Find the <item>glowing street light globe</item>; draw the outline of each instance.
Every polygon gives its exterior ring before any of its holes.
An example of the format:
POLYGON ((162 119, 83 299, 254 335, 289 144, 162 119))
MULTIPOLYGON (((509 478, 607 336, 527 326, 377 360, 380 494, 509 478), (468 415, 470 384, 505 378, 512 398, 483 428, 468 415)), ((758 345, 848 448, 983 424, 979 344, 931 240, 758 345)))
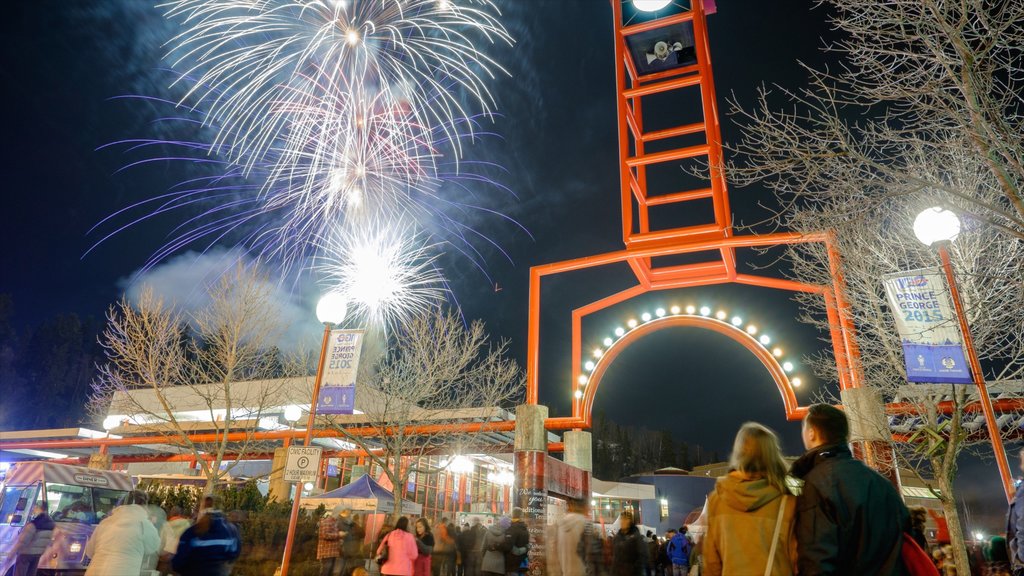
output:
POLYGON ((459 474, 467 474, 472 473, 475 468, 474 462, 466 456, 456 455, 445 465, 452 473, 459 474))
POLYGON ((646 12, 655 12, 667 6, 671 3, 671 0, 632 0, 634 7, 638 10, 646 12))
POLYGON ((122 417, 115 415, 110 415, 105 418, 102 423, 103 428, 108 431, 112 430, 120 426, 122 421, 122 417))
POLYGON ((947 241, 952 242, 959 234, 961 227, 959 219, 954 212, 938 207, 934 207, 922 211, 915 219, 913 226, 914 233, 918 240, 927 246, 930 246, 937 242, 947 241))
POLYGON ((321 323, 339 324, 345 319, 347 312, 347 302, 345 296, 339 292, 330 292, 321 297, 316 308, 316 316, 321 323))
POLYGON ((283 411, 283 415, 286 421, 292 422, 296 422, 301 418, 302 410, 299 406, 293 405, 287 405, 283 411))

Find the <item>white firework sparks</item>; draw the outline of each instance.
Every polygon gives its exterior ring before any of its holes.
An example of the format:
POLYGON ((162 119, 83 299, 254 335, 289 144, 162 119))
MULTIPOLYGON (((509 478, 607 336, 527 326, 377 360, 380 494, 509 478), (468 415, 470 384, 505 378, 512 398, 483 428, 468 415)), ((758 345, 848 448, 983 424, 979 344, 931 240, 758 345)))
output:
MULTIPOLYGON (((429 138, 437 128, 448 131, 473 114, 463 106, 462 95, 468 96, 481 113, 490 114, 496 106, 483 78, 505 70, 475 45, 513 41, 497 17, 498 11, 490 0, 280 0, 175 0, 162 4, 168 16, 186 28, 170 42, 171 63, 191 85, 185 100, 206 110, 209 119, 221 129, 213 147, 248 167, 262 160, 277 140, 289 132, 294 114, 319 107, 325 90, 357 86, 384 103, 385 109, 405 113, 420 130, 421 138, 429 138)), ((450 132, 446 140, 457 148, 460 138, 450 132)))
POLYGON ((364 326, 370 323, 390 330, 401 325, 410 318, 431 309, 444 301, 447 292, 442 274, 435 265, 436 256, 431 254, 433 246, 423 245, 415 234, 400 231, 409 228, 402 222, 395 222, 390 226, 352 231, 336 230, 321 251, 323 255, 316 267, 333 291, 343 294, 348 302, 349 314, 364 326))

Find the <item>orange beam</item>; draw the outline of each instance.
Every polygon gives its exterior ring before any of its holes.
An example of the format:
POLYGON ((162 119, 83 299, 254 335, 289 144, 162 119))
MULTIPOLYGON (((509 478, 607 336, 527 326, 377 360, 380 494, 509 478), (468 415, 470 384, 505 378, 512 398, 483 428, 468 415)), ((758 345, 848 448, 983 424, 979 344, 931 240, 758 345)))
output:
POLYGON ((705 131, 705 123, 701 122, 696 122, 692 124, 688 124, 674 128, 667 128, 664 130, 656 130, 637 136, 641 139, 646 142, 679 136, 684 136, 688 134, 694 134, 705 131))
POLYGON ((713 190, 710 188, 666 194, 651 197, 647 197, 645 201, 648 206, 652 206, 676 203, 713 197, 713 190))
POLYGON ((671 80, 667 80, 655 83, 645 84, 624 90, 622 95, 627 99, 633 99, 677 89, 695 86, 702 83, 701 75, 690 75, 671 80))
POLYGON ((806 233, 784 232, 770 234, 732 237, 689 242, 684 245, 661 246, 629 249, 531 267, 531 282, 533 281, 532 275, 536 274, 539 289, 539 279, 544 276, 622 262, 630 258, 643 258, 681 254, 719 249, 723 247, 742 248, 825 241, 825 232, 806 233))
MULTIPOLYGON (((64 448, 84 448, 96 446, 116 446, 166 444, 173 444, 176 436, 158 435, 114 438, 49 440, 26 440, 0 441, 0 450, 64 448)), ((430 424, 407 426, 402 429, 404 435, 416 435, 433 434, 445 432, 458 433, 513 431, 515 427, 515 421, 448 424, 430 424)), ((225 435, 213 433, 193 434, 187 435, 193 443, 204 443, 215 442, 225 438, 230 442, 291 439, 305 436, 307 430, 282 430, 278 431, 246 432, 233 432, 225 435)), ((345 428, 349 435, 368 437, 393 434, 399 431, 395 426, 381 429, 374 427, 345 428)), ((344 439, 344 435, 333 429, 311 430, 311 437, 344 439)))
POLYGON ((823 286, 776 278, 744 274, 737 274, 734 280, 738 283, 778 289, 796 292, 809 292, 822 294, 828 288, 823 286))
POLYGON ((710 148, 709 144, 701 144, 688 147, 669 150, 661 152, 639 155, 626 158, 625 162, 628 167, 642 166, 708 155, 710 148))
MULTIPOLYGON (((619 31, 620 35, 624 37, 646 31, 659 29, 663 27, 686 22, 692 20, 694 16, 692 11, 688 11, 676 15, 623 27, 619 31)), ((616 16, 619 16, 615 21, 617 23, 621 22, 621 6, 619 5, 616 16)), ((614 0, 612 1, 613 7, 621 3, 614 0)))

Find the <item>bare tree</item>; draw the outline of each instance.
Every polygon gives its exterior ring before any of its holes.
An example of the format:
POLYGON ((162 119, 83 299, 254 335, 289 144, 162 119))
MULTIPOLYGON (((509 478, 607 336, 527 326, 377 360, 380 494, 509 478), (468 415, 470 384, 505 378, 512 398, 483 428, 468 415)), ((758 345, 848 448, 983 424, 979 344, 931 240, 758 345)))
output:
MULTIPOLYGON (((979 424, 978 397, 973 387, 961 385, 907 385, 900 337, 886 300, 882 278, 886 274, 939 265, 935 251, 920 244, 912 233, 913 219, 921 209, 941 203, 960 210, 963 201, 936 189, 920 195, 880 194, 874 201, 846 205, 838 200, 843 190, 854 196, 858 182, 836 182, 837 200, 810 203, 790 213, 788 220, 800 230, 827 228, 835 231, 852 317, 856 326, 865 383, 879 390, 886 401, 907 403, 917 415, 891 422, 898 428, 900 442, 894 444, 901 463, 923 476, 930 474, 935 480, 934 494, 940 501, 948 522, 958 565, 967 561, 954 490, 957 456, 966 449, 991 457, 991 444, 986 430, 979 424), (940 402, 951 404, 947 414, 940 411, 940 402)), ((965 305, 965 311, 988 382, 999 382, 1000 393, 1020 396, 1017 383, 1024 375, 1024 286, 1020 277, 1024 266, 1024 240, 977 221, 968 221, 955 243, 949 247, 965 305)), ((956 156, 907 158, 916 171, 932 179, 949 181, 949 187, 975 190, 979 198, 992 197, 1001 193, 992 175, 969 151, 956 156)), ((790 273, 800 280, 822 284, 832 281, 823 245, 800 245, 787 250, 790 273)), ((802 320, 824 330, 830 328, 819 298, 798 296, 804 311, 802 320)), ((835 381, 835 360, 823 355, 810 361, 821 377, 835 381)), ((1008 435, 1016 429, 1012 426, 1004 429, 1008 435)))
POLYGON ((253 437, 270 408, 279 408, 302 383, 288 376, 304 376, 306 368, 301 358, 283 357, 273 345, 284 328, 271 298, 272 286, 256 271, 238 267, 208 288, 209 304, 187 318, 154 294, 147 286, 134 303, 125 297, 107 312, 107 327, 100 340, 108 358, 93 383, 90 404, 93 413, 123 415, 125 429, 163 436, 168 444, 194 456, 207 480, 207 493, 241 461, 250 454, 265 449, 253 437), (202 442, 190 436, 201 431, 206 435, 202 442), (231 433, 244 433, 241 439, 231 437, 231 433))
MULTIPOLYGON (((905 461, 931 470, 950 526, 958 570, 967 573, 967 559, 953 493, 957 454, 972 445, 984 449, 986 435, 971 432, 975 416, 966 412, 973 399, 966 387, 907 387, 899 342, 882 290, 881 274, 936 264, 935 258, 910 235, 912 218, 923 208, 939 205, 952 209, 966 219, 964 231, 951 249, 987 381, 1021 379, 1022 366, 1022 243, 1024 239, 1024 166, 1021 162, 1024 28, 1024 1, 988 2, 984 0, 821 0, 818 7, 828 13, 840 39, 826 48, 839 63, 828 70, 808 69, 808 86, 763 88, 754 106, 732 105, 732 116, 741 123, 742 139, 730 146, 736 160, 728 172, 739 183, 760 182, 772 189, 782 204, 767 221, 775 227, 799 231, 835 229, 868 383, 881 389, 887 400, 906 400, 917 406, 920 417, 908 426, 908 442, 896 445, 905 461), (938 401, 952 401, 950 418, 938 415, 938 401)), ((794 277, 829 283, 827 257, 820 246, 799 246, 787 249, 794 277)), ((804 320, 827 328, 819 303, 807 298, 804 320)), ((822 372, 834 372, 834 362, 821 358, 817 365, 822 372)))
MULTIPOLYGON (((956 202, 962 213, 1011 235, 1024 239, 1024 166, 1022 162, 1024 71, 1024 0, 989 2, 985 0, 821 0, 842 39, 828 48, 840 61, 837 71, 807 69, 811 81, 807 87, 762 89, 756 104, 747 108, 733 103, 732 114, 740 123, 744 138, 731 148, 742 157, 729 173, 740 182, 761 180, 791 204, 844 201, 853 212, 888 195, 910 195, 937 190, 956 202), (957 156, 969 150, 993 177, 998 195, 983 195, 922 169, 915 158, 957 156), (858 191, 850 198, 837 188, 835 182, 856 182, 858 191), (780 96, 786 108, 777 107, 780 96)), ((778 214, 777 223, 786 224, 787 213, 778 214)))
MULTIPOLYGON (((364 414, 325 417, 334 429, 367 452, 372 461, 381 466, 396 490, 397 503, 412 473, 435 473, 438 469, 427 469, 425 456, 439 449, 456 447, 466 453, 481 448, 487 440, 484 434, 453 431, 450 426, 467 423, 492 421, 507 417, 505 409, 521 401, 525 388, 523 376, 516 363, 506 357, 508 345, 507 340, 492 344, 481 321, 474 321, 467 327, 455 313, 435 310, 417 316, 393 334, 389 348, 375 365, 360 371, 357 403, 364 414), (433 430, 409 434, 410 426, 431 425, 433 430), (372 434, 354 434, 350 430, 365 427, 372 429, 372 434)), ((396 505, 395 518, 400 514, 400 507, 396 505)))

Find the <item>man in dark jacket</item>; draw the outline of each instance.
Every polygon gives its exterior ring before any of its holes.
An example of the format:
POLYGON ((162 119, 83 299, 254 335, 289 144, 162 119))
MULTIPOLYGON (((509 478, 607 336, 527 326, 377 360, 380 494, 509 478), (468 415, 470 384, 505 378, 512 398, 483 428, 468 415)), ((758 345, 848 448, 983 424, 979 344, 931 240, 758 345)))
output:
POLYGON ((619 517, 620 526, 619 531, 615 533, 612 543, 612 567, 611 572, 612 576, 643 576, 648 562, 647 555, 647 547, 642 534, 633 522, 633 514, 629 511, 624 511, 619 517))
POLYGON ((482 549, 485 530, 481 524, 479 517, 474 517, 472 523, 472 527, 464 527, 457 541, 462 559, 462 568, 464 572, 464 576, 479 576, 481 571, 482 553, 482 549))
POLYGON ((524 520, 524 513, 522 509, 517 507, 512 510, 512 521, 505 535, 508 544, 505 551, 506 563, 506 574, 510 575, 525 572, 524 564, 529 548, 529 532, 524 520))
POLYGON ((843 412, 828 404, 815 404, 810 407, 802 425, 802 436, 807 452, 793 464, 792 474, 806 482, 797 500, 796 533, 798 549, 798 571, 801 576, 836 575, 858 575, 895 576, 903 574, 901 555, 903 532, 909 529, 909 514, 898 493, 889 481, 853 457, 847 445, 849 437, 849 423, 843 412))
POLYGON ((172 561, 173 570, 183 576, 227 576, 231 573, 232 565, 240 554, 241 544, 237 528, 229 522, 220 510, 213 508, 206 511, 193 526, 187 529, 180 538, 177 551, 172 561))

